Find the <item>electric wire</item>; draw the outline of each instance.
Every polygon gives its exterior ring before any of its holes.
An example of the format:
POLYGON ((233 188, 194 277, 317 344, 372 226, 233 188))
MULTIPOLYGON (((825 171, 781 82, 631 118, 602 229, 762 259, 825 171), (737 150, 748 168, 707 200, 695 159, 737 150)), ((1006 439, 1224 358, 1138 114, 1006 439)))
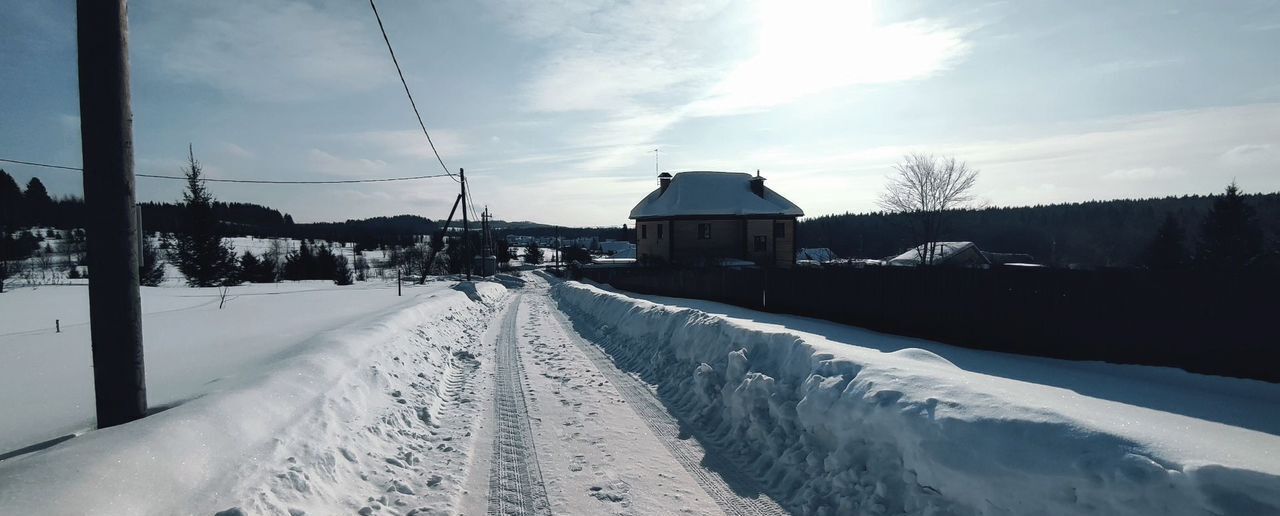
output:
MULTIPOLYGON (((383 178, 338 180, 300 180, 296 181, 280 180, 240 179, 227 179, 203 177, 199 180, 206 182, 250 184, 299 185, 347 184, 374 183, 417 180, 444 177, 453 177, 449 174, 432 174, 428 175, 383 178)), ((32 166, 63 170, 83 172, 83 168, 3 158, 0 158, 0 162, 4 162, 32 166)), ((157 174, 135 173, 135 177, 172 180, 187 180, 186 176, 165 175, 157 174)))
POLYGON ((395 54, 375 4, 373 0, 369 1, 385 43, 394 64, 400 80, 419 124, 436 158, 447 175, 456 181, 460 181, 449 170, 443 161, 434 144, 424 123, 395 54))

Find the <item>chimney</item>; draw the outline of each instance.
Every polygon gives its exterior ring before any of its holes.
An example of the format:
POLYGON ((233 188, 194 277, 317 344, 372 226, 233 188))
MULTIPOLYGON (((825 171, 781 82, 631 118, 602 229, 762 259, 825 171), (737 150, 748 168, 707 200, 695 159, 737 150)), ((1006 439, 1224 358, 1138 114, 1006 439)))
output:
POLYGON ((672 175, 668 173, 664 172, 658 175, 660 194, 666 191, 672 179, 672 175))
POLYGON ((765 196, 764 183, 765 178, 761 177, 758 169, 756 176, 750 180, 750 187, 752 192, 763 199, 765 196))

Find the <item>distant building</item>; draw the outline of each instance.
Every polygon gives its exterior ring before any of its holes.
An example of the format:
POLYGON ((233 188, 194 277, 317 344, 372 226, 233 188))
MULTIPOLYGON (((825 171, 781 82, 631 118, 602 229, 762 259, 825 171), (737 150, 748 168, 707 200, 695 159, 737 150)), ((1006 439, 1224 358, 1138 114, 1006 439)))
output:
POLYGON ((983 255, 987 258, 988 262, 993 265, 1018 265, 1022 266, 1033 265, 1038 265, 1035 259, 1032 255, 1023 253, 1001 253, 982 251, 983 255))
MULTIPOLYGON (((999 253, 982 251, 972 242, 936 242, 933 257, 933 265, 951 267, 988 267, 992 265, 1035 265, 1035 260, 1031 255, 1023 253, 999 253)), ((895 266, 915 266, 921 263, 922 244, 888 260, 888 265, 895 266)))
POLYGON ((699 265, 747 261, 766 267, 791 267, 795 262, 794 250, 796 219, 804 214, 799 207, 765 186, 763 177, 742 173, 696 171, 658 175, 659 187, 644 198, 632 210, 629 217, 635 220, 638 258, 643 262, 662 262, 699 265))
POLYGON ((828 262, 838 259, 837 255, 828 248, 803 248, 796 252, 796 261, 811 261, 821 263, 828 262))
MULTIPOLYGON (((931 264, 935 266, 960 267, 980 267, 987 266, 991 263, 973 242, 935 242, 933 251, 931 264)), ((916 266, 925 261, 924 255, 928 254, 923 243, 906 251, 899 255, 888 260, 888 264, 892 266, 916 266)))
POLYGON ((598 243, 600 252, 607 256, 615 256, 621 258, 626 257, 635 258, 635 254, 636 245, 632 243, 623 241, 606 240, 598 243))

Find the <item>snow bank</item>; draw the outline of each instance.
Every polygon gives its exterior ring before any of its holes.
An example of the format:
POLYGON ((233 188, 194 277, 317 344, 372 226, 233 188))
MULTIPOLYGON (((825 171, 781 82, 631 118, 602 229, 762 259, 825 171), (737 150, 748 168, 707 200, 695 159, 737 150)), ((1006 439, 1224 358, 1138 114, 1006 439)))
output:
POLYGON ((580 331, 592 337, 623 366, 656 385, 665 402, 697 429, 698 436, 742 457, 774 497, 798 514, 1259 514, 1280 512, 1280 438, 1269 434, 1084 396, 1069 390, 979 374, 961 369, 930 351, 913 348, 887 353, 790 331, 639 300, 575 282, 557 284, 553 293, 580 331))
MULTIPOLYGON (((145 287, 141 288, 148 401, 154 406, 180 403, 223 388, 223 378, 244 376, 312 344, 308 339, 322 332, 363 322, 417 303, 431 293, 447 289, 452 283, 443 281, 403 285, 403 296, 397 296, 397 285, 374 282, 339 287, 327 280, 246 285, 231 288, 224 307, 217 288, 171 288, 145 287)), ((59 285, 17 289, 0 295, 0 454, 93 427, 94 415, 88 293, 86 286, 59 285), (55 332, 55 320, 60 321, 61 333, 55 332)))
POLYGON ((491 305, 495 303, 506 295, 507 290, 500 282, 494 281, 478 281, 474 282, 461 282, 454 286, 453 289, 463 293, 472 301, 491 305))
MULTIPOLYGON (((444 289, 418 296, 418 304, 396 307, 378 317, 314 336, 296 352, 279 358, 271 367, 262 367, 248 375, 222 380, 226 387, 136 422, 91 432, 46 450, 0 462, 0 512, 16 514, 143 514, 214 513, 229 496, 234 496, 239 475, 272 465, 262 464, 286 434, 319 430, 292 428, 306 421, 355 419, 366 412, 367 392, 379 390, 388 375, 413 379, 411 360, 426 350, 392 349, 406 334, 428 332, 439 342, 483 324, 492 311, 460 292, 444 289), (382 373, 389 364, 405 370, 382 373), (336 416, 316 418, 317 411, 336 416)), ((495 283, 472 289, 485 299, 498 300, 503 288, 495 283)), ((331 474, 346 450, 323 450, 331 474)), ((314 490, 303 481, 299 489, 314 490)))

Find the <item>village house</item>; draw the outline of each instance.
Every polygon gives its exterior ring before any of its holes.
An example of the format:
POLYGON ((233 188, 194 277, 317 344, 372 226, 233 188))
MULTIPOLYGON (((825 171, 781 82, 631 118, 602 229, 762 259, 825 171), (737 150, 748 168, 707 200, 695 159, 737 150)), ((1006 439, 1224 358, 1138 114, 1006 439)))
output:
POLYGON ((796 219, 804 214, 799 207, 764 185, 765 177, 743 173, 694 171, 659 175, 659 186, 636 205, 629 214, 635 225, 638 260, 642 263, 675 263, 689 265, 751 263, 767 267, 792 267, 794 263, 796 219))
MULTIPOLYGON (((998 253, 983 251, 973 242, 935 242, 931 265, 943 267, 982 268, 996 265, 1035 265, 1035 260, 1031 255, 1023 253, 998 253)), ((919 266, 922 261, 922 252, 926 244, 922 244, 887 260, 887 264, 891 266, 919 266)))

